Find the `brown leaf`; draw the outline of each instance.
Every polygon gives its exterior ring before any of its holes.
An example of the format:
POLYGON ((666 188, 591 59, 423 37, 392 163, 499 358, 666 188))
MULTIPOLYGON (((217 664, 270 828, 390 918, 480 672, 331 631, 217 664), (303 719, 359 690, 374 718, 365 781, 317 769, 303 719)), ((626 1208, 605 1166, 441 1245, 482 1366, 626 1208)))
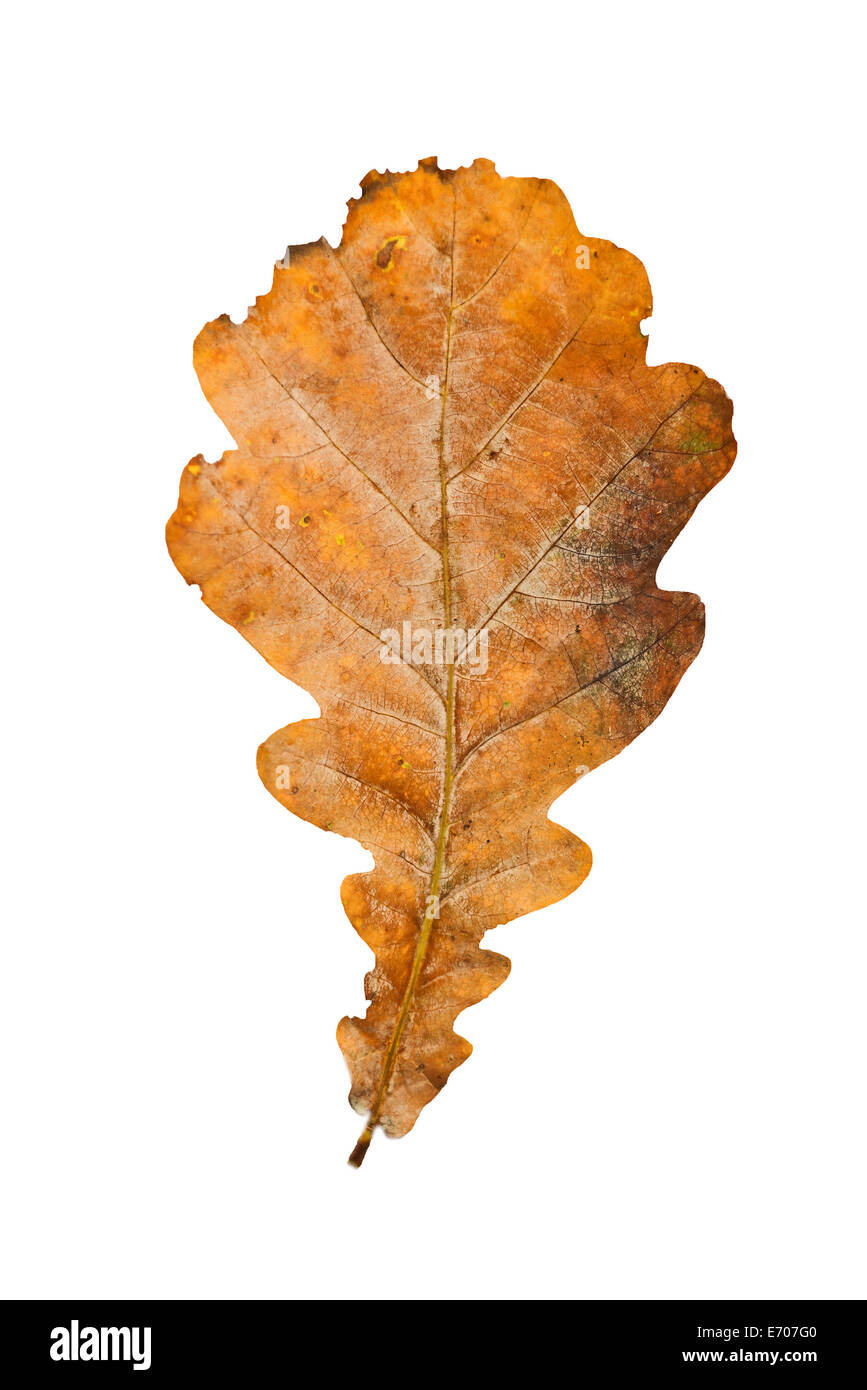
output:
POLYGON ((582 774, 615 755, 658 715, 701 644, 705 617, 698 597, 656 588, 658 562, 702 497, 728 470, 735 454, 729 399, 700 369, 679 364, 647 367, 641 321, 652 311, 649 285, 641 262, 609 242, 581 236, 561 190, 547 180, 500 178, 488 160, 449 172, 427 159, 411 175, 369 174, 335 251, 324 241, 292 248, 243 324, 217 318, 196 340, 195 363, 203 389, 239 445, 212 465, 197 457, 183 473, 179 505, 167 528, 171 556, 186 580, 278 670, 314 694, 323 716, 280 729, 259 750, 259 772, 267 788, 295 815, 363 843, 377 862, 342 885, 346 913, 377 959, 366 979, 367 1015, 342 1021, 337 1034, 352 1075, 351 1104, 369 1119, 351 1161, 360 1164, 374 1127, 404 1135, 472 1047, 453 1031, 454 1018, 505 980, 510 963, 479 944, 486 930, 570 894, 590 871, 588 846, 547 817, 547 808, 582 774), (451 653, 444 632, 478 635, 451 653))

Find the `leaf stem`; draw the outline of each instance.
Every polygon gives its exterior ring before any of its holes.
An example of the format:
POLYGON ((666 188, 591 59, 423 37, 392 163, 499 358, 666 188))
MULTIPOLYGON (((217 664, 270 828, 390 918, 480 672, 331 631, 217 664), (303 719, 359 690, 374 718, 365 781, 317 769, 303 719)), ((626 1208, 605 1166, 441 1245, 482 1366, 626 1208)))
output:
POLYGON ((363 1162, 369 1147, 373 1133, 373 1127, 368 1125, 362 1133, 348 1160, 349 1165, 354 1167, 359 1168, 363 1162))

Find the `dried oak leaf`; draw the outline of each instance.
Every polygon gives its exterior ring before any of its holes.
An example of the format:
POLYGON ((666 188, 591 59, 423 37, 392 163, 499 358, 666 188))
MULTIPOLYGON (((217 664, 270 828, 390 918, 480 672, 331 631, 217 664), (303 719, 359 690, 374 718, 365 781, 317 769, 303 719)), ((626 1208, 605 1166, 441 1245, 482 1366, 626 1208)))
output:
POLYGON ((726 473, 734 458, 730 402, 721 387, 692 365, 647 366, 641 322, 652 310, 649 284, 641 262, 610 242, 581 236, 562 192, 548 179, 501 178, 486 159, 452 172, 427 159, 409 175, 369 174, 335 251, 325 240, 292 248, 243 324, 223 316, 206 326, 195 343, 195 364, 203 390, 239 445, 212 465, 198 457, 187 466, 167 535, 172 558, 186 580, 278 670, 314 694, 323 714, 277 731, 259 749, 259 772, 268 790, 296 816, 361 842, 375 857, 375 869, 344 880, 344 910, 377 959, 366 979, 367 1016, 342 1020, 337 1034, 352 1075, 351 1104, 369 1118, 350 1161, 360 1164, 375 1126, 402 1136, 472 1049, 452 1028, 457 1015, 503 982, 510 962, 478 944, 487 930, 570 894, 591 868, 588 846, 546 816, 549 807, 578 777, 617 753, 659 714, 703 640, 703 605, 693 594, 661 591, 654 582, 659 561, 704 494, 726 473), (457 631, 483 634, 463 653, 431 639, 457 631))

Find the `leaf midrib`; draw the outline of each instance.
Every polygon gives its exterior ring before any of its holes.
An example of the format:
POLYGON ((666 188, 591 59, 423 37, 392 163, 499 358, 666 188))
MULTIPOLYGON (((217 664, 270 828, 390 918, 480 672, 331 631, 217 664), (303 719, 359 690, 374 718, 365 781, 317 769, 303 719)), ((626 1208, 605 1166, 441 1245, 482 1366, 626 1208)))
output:
MULTIPOLYGON (((421 922, 410 973, 383 1063, 374 1103, 365 1128, 350 1159, 356 1166, 360 1165, 380 1118, 420 976, 424 965, 435 919, 430 906, 436 909, 445 864, 453 775, 455 740, 455 667, 450 662, 447 673, 445 751, 435 856, 426 903, 426 910, 421 922)), ((448 539, 448 481, 445 462, 445 435, 454 310, 456 205, 455 189, 452 183, 453 212, 450 257, 450 300, 447 324, 445 361, 439 439, 440 500, 441 506, 441 550, 445 629, 450 631, 452 623, 451 584, 448 539)))

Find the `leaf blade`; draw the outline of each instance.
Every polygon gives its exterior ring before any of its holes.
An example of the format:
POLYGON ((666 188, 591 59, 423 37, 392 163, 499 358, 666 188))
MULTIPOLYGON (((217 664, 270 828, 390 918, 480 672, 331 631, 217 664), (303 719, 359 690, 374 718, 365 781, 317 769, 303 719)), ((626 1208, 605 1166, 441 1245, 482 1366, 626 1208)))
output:
POLYGON ((472 1048, 453 1031, 456 1016, 505 980, 510 963, 480 945, 484 931, 573 892, 590 870, 589 847, 546 815, 553 800, 579 777, 621 750, 659 714, 702 643, 705 613, 696 595, 662 592, 654 582, 659 561, 701 499, 732 464, 731 404, 718 384, 684 363, 648 368, 640 322, 651 310, 650 288, 640 261, 608 242, 581 237, 561 190, 547 180, 501 179, 487 160, 453 172, 425 160, 412 175, 368 175, 335 251, 323 242, 292 249, 243 325, 219 318, 198 336, 194 360, 203 388, 239 445, 216 463, 191 462, 167 533, 171 558, 211 608, 321 704, 322 716, 278 731, 260 747, 258 765, 264 785, 294 814, 359 841, 374 854, 375 868, 343 882, 344 910, 377 959, 366 980, 367 1015, 341 1021, 337 1036, 352 1073, 351 1101, 368 1119, 350 1162, 361 1163, 375 1127, 404 1135, 472 1048), (444 659, 406 645, 409 633, 482 632, 485 660, 444 659), (385 632, 401 636, 395 660, 382 661, 385 632))

